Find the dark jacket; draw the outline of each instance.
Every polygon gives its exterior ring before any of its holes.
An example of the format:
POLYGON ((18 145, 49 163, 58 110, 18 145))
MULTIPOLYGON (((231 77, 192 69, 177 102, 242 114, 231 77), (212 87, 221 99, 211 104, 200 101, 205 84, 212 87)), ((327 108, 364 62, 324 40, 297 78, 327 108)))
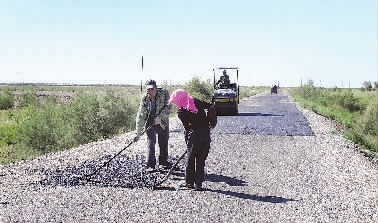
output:
POLYGON ((188 132, 191 130, 194 130, 200 128, 209 128, 210 131, 209 119, 206 117, 206 113, 204 109, 208 109, 213 105, 207 102, 194 98, 194 102, 196 107, 197 107, 198 111, 197 113, 194 113, 187 110, 180 108, 177 112, 179 119, 182 121, 185 131, 188 132))

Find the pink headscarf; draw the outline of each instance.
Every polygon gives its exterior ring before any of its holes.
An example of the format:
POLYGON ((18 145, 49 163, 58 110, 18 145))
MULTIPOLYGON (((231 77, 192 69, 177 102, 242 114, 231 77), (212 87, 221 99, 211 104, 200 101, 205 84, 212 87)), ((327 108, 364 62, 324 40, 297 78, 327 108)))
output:
POLYGON ((171 95, 169 101, 169 103, 174 104, 176 105, 178 109, 183 108, 191 112, 196 113, 198 112, 198 110, 195 105, 194 103, 194 99, 190 96, 189 95, 186 91, 182 89, 177 89, 179 90, 175 90, 171 95))

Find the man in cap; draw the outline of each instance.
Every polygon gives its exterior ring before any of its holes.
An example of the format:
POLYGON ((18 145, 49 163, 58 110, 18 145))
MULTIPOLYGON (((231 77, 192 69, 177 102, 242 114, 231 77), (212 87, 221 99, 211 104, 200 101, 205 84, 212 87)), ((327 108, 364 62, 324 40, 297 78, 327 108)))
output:
POLYGON ((223 70, 223 74, 220 78, 215 85, 216 87, 219 84, 224 85, 222 86, 229 85, 230 85, 230 82, 229 75, 228 75, 226 70, 223 70))
POLYGON ((148 80, 145 85, 147 92, 142 97, 139 106, 136 118, 136 135, 133 141, 138 141, 144 129, 146 129, 148 154, 147 152, 147 171, 154 171, 156 166, 155 147, 157 139, 160 150, 159 157, 159 166, 168 168, 172 165, 168 161, 168 150, 169 128, 169 119, 170 107, 168 104, 169 97, 169 92, 165 89, 161 88, 157 88, 156 81, 154 80, 148 80))

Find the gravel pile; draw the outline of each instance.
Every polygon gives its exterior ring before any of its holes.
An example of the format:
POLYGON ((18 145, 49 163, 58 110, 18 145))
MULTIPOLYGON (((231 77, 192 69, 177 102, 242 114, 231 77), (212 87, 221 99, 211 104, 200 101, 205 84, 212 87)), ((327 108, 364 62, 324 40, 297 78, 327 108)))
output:
MULTIPOLYGON (((342 137, 337 126, 331 121, 310 111, 299 109, 306 119, 299 117, 291 123, 302 123, 295 128, 287 127, 294 129, 303 127, 301 135, 296 129, 296 134, 256 134, 259 133, 240 134, 241 126, 229 134, 221 134, 214 130, 212 137, 212 146, 206 165, 205 191, 178 190, 178 185, 184 182, 183 163, 160 188, 151 189, 150 185, 159 178, 163 177, 166 172, 147 173, 144 168, 145 142, 144 138, 129 147, 97 174, 93 176, 93 181, 78 180, 75 176, 91 173, 124 147, 132 138, 132 133, 127 133, 107 140, 91 143, 65 151, 46 155, 33 159, 0 167, 0 222, 377 222, 378 167, 376 161, 364 155, 354 144, 342 137)), ((279 91, 279 95, 261 95, 241 101, 241 105, 253 109, 252 114, 274 114, 279 116, 247 115, 252 119, 244 123, 248 126, 265 117, 287 119, 287 113, 282 106, 275 106, 275 111, 264 105, 270 100, 278 100, 282 104, 288 104, 291 110, 290 114, 297 113, 285 92, 279 91), (260 100, 259 96, 264 97, 264 102, 260 100)), ((170 159, 174 162, 185 150, 182 127, 177 119, 172 119, 169 146, 170 159)), ((220 124, 220 128, 236 129, 235 127, 224 125, 220 124)), ((280 122, 275 122, 271 129, 278 127, 280 122)), ((263 129, 270 129, 266 121, 263 129)))
MULTIPOLYGON (((125 155, 112 156, 114 155, 106 155, 97 160, 86 161, 78 167, 69 167, 64 169, 46 170, 44 172, 45 178, 35 183, 45 186, 85 186, 83 185, 92 186, 120 187, 131 188, 153 188, 156 184, 162 180, 161 175, 165 173, 164 169, 154 172, 148 172, 146 158, 142 155, 133 159, 125 155)), ((168 162, 174 162, 174 159, 170 158, 168 162)))

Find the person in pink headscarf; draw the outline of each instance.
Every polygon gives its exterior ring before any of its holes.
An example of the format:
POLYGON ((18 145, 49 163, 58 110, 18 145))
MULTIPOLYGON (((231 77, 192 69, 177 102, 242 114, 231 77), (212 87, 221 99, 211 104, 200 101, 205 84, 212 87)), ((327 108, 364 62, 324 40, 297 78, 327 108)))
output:
POLYGON ((205 162, 209 152, 211 139, 210 134, 210 127, 208 118, 206 116, 205 109, 208 109, 213 105, 207 102, 191 97, 184 89, 177 89, 170 95, 169 103, 177 106, 177 114, 183 125, 185 130, 184 132, 187 149, 185 177, 185 184, 180 186, 188 189, 192 189, 200 191, 203 190, 204 170, 205 162))

